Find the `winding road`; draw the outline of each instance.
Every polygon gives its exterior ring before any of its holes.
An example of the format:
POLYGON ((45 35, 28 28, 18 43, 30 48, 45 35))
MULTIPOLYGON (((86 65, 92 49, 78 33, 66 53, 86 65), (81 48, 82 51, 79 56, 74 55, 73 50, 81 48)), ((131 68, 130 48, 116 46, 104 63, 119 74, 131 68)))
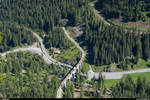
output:
MULTIPOLYGON (((64 27, 61 29, 63 29, 65 34, 67 37, 67 38, 71 40, 71 42, 73 42, 82 53, 82 56, 80 60, 76 66, 74 67, 70 71, 64 79, 60 85, 57 91, 57 95, 56 98, 62 98, 62 91, 63 93, 62 89, 62 85, 63 87, 66 83, 66 82, 70 77, 71 75, 72 77, 73 72, 76 71, 75 69, 81 66, 78 66, 82 63, 85 57, 86 53, 84 51, 75 40, 71 38, 64 27)), ((102 76, 103 75, 105 79, 119 79, 125 74, 140 73, 146 72, 150 72, 150 69, 140 69, 138 70, 127 71, 121 72, 102 72, 102 76)), ((88 80, 90 80, 95 76, 97 78, 99 77, 99 73, 96 73, 91 70, 93 69, 90 69, 88 73, 88 80)))
MULTIPOLYGON (((36 33, 31 30, 27 29, 33 33, 33 34, 38 40, 40 44, 40 48, 36 47, 28 46, 30 47, 23 48, 19 48, 11 51, 3 52, 5 53, 0 53, 1 56, 5 56, 11 53, 22 51, 29 51, 33 53, 36 53, 43 57, 44 61, 48 63, 49 64, 53 63, 54 64, 62 66, 66 66, 71 69, 64 79, 63 80, 60 85, 57 91, 57 95, 56 98, 62 98, 62 88, 66 83, 66 81, 71 78, 73 74, 75 74, 83 62, 85 58, 86 54, 85 52, 75 40, 69 36, 68 32, 66 31, 65 27, 62 27, 62 28, 64 31, 64 33, 69 40, 76 45, 76 47, 80 50, 82 55, 79 62, 74 66, 73 66, 59 62, 52 58, 48 53, 43 43, 43 41, 41 37, 36 33)), ((150 69, 141 69, 139 70, 128 71, 120 72, 102 72, 102 74, 105 78, 106 79, 120 79, 124 74, 139 73, 146 72, 150 72, 150 69)), ((88 73, 88 78, 89 80, 95 76, 97 79, 99 75, 99 73, 96 73, 91 70, 93 69, 90 69, 88 73)), ((110 23, 106 22, 108 21, 105 21, 103 17, 99 15, 99 12, 95 9, 93 7, 93 10, 96 16, 97 16, 107 24, 110 25, 110 23)))
POLYGON ((73 74, 74 74, 78 71, 76 70, 80 70, 78 69, 82 66, 81 65, 83 62, 86 55, 86 53, 84 51, 77 42, 73 39, 72 40, 72 36, 71 38, 68 33, 65 28, 66 27, 62 27, 62 29, 63 29, 65 34, 70 41, 75 44, 77 48, 81 51, 82 55, 79 62, 77 62, 79 63, 75 65, 77 66, 75 66, 71 69, 67 75, 61 83, 57 91, 57 95, 56 98, 62 98, 62 91, 63 93, 62 88, 63 86, 67 86, 66 85, 67 80, 71 78, 73 74))
POLYGON ((30 46, 29 46, 25 48, 20 48, 9 51, 2 53, 0 53, 0 55, 4 57, 5 56, 12 53, 23 51, 30 51, 30 52, 38 54, 43 57, 44 61, 48 64, 52 64, 52 63, 56 65, 65 66, 69 67, 67 68, 73 68, 71 67, 73 66, 69 65, 59 62, 54 62, 44 54, 41 48, 30 46))
POLYGON ((85 57, 86 53, 84 51, 75 40, 70 37, 64 27, 61 28, 63 29, 65 34, 69 40, 75 44, 77 48, 81 51, 82 55, 80 60, 77 65, 73 67, 73 66, 62 63, 57 61, 50 56, 49 55, 46 50, 45 46, 44 46, 42 38, 36 33, 26 28, 28 30, 32 32, 33 34, 38 40, 40 44, 40 48, 31 46, 24 48, 19 48, 11 51, 3 52, 5 53, 0 53, 1 56, 5 56, 11 53, 23 51, 31 51, 32 53, 36 53, 43 57, 44 61, 48 63, 49 64, 53 63, 57 65, 64 66, 68 66, 66 67, 72 68, 64 79, 61 83, 57 91, 57 95, 56 98, 61 98, 62 96, 62 92, 63 92, 61 87, 65 85, 67 80, 71 78, 73 73, 74 74, 75 74, 81 65, 85 57))
POLYGON ((28 29, 28 30, 32 32, 35 37, 37 38, 40 43, 40 48, 30 46, 25 48, 19 48, 11 51, 3 52, 5 53, 0 53, 1 56, 3 56, 7 55, 11 53, 22 51, 31 51, 32 53, 36 53, 42 56, 44 60, 47 64, 51 64, 52 63, 56 65, 63 66, 65 66, 69 68, 73 68, 73 66, 63 63, 57 61, 50 56, 49 55, 46 50, 45 46, 44 46, 42 38, 36 33, 28 29))
POLYGON ((65 34, 70 41, 75 44, 80 51, 81 51, 82 55, 81 59, 82 58, 84 58, 86 54, 84 51, 76 41, 72 38, 71 38, 65 28, 66 27, 62 27, 62 29, 63 29, 65 34))
POLYGON ((36 33, 30 30, 33 34, 39 41, 40 42, 40 46, 44 56, 48 58, 46 59, 52 60, 50 61, 56 65, 65 66, 67 66, 69 68, 73 68, 73 66, 63 63, 59 62, 54 59, 48 54, 44 45, 43 42, 42 38, 36 33))

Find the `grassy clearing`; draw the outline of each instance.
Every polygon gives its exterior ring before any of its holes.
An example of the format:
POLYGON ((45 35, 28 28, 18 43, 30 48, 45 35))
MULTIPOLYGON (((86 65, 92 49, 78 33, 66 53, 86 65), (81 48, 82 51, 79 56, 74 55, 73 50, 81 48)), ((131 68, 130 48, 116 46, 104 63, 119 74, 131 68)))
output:
MULTIPOLYGON (((66 61, 71 64, 73 65, 77 63, 77 62, 81 56, 81 53, 79 49, 73 44, 72 45, 72 46, 66 49, 62 49, 61 52, 62 53, 58 55, 54 55, 54 58, 61 62, 65 62, 66 64, 66 61)), ((67 27, 67 30, 66 30, 71 37, 74 38, 74 34, 72 32, 71 33, 69 29, 71 28, 67 27)))
POLYGON ((118 83, 120 79, 112 79, 110 80, 104 80, 104 84, 106 88, 111 88, 109 87, 113 86, 118 83))
POLYGON ((148 80, 150 81, 150 77, 149 79, 150 75, 150 72, 146 72, 144 73, 140 73, 128 74, 124 75, 123 78, 127 77, 129 74, 133 79, 135 82, 139 76, 140 77, 144 78, 144 77, 148 80))
MULTIPOLYGON (((136 82, 138 77, 143 77, 141 78, 145 77, 146 79, 146 80, 150 81, 150 77, 149 79, 150 75, 150 72, 144 72, 146 73, 141 73, 127 74, 123 75, 123 77, 121 78, 125 79, 128 75, 132 77, 132 79, 136 82)), ((107 88, 111 88, 110 87, 115 85, 116 84, 121 80, 119 79, 113 79, 109 80, 104 80, 104 83, 107 88)))
POLYGON ((80 58, 80 51, 75 47, 77 46, 74 46, 70 47, 71 48, 61 50, 61 54, 57 55, 54 55, 54 59, 55 58, 59 61, 63 62, 68 60, 74 64, 77 62, 77 58, 80 58))

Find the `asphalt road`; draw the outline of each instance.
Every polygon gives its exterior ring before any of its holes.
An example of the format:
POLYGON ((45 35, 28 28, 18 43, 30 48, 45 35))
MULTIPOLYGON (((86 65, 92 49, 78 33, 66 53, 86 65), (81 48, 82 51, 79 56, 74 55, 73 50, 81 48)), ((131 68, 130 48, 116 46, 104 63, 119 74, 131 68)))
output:
MULTIPOLYGON (((150 72, 150 68, 148 69, 144 69, 134 70, 119 72, 102 72, 102 76, 103 75, 105 79, 121 79, 123 75, 128 74, 139 73, 150 72)), ((96 80, 97 78, 98 80, 99 74, 98 72, 93 72, 91 68, 90 69, 88 73, 88 80, 91 80, 95 75, 96 80)))

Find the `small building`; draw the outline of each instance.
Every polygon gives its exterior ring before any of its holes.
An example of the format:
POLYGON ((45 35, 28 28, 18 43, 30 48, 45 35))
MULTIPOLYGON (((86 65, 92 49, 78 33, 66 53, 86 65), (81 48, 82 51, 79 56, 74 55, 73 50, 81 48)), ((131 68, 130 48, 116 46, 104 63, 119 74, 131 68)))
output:
POLYGON ((62 53, 58 50, 55 50, 54 53, 55 54, 59 54, 62 53))

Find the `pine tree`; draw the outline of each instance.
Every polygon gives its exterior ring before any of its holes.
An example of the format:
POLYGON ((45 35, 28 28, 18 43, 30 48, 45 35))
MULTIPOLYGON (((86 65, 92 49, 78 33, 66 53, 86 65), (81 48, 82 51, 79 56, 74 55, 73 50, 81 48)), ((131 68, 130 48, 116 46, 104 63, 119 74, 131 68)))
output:
POLYGON ((80 98, 84 98, 84 94, 83 87, 81 87, 80 98))

